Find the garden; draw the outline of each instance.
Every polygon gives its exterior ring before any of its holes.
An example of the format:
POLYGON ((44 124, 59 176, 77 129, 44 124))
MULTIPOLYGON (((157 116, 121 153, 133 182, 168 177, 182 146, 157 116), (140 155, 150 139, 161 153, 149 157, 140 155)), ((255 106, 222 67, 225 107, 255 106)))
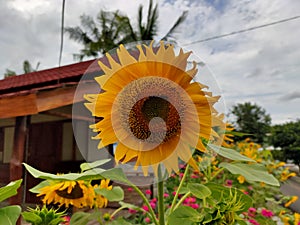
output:
MULTIPOLYGON (((106 169, 101 167, 111 159, 82 163, 78 169, 80 173, 53 174, 38 170, 25 163, 24 168, 34 177, 43 181, 30 190, 41 198, 41 205, 23 210, 18 205, 0 208, 0 224, 16 224, 19 218, 32 225, 56 225, 60 224, 83 225, 88 223, 113 225, 117 224, 192 225, 196 224, 217 225, 221 224, 260 225, 300 225, 300 214, 292 210, 288 207, 298 200, 298 196, 287 196, 281 193, 280 185, 298 174, 289 170, 285 162, 275 159, 271 150, 266 149, 245 134, 235 131, 233 127, 224 120, 224 115, 215 108, 220 98, 209 91, 207 85, 194 80, 199 73, 195 61, 188 69, 188 59, 192 53, 181 49, 177 50, 172 45, 161 42, 156 44, 152 43, 143 45, 137 44, 135 49, 128 50, 122 45, 116 50, 116 55, 106 54, 108 65, 99 60, 98 63, 105 74, 95 78, 104 92, 97 94, 85 93, 86 106, 94 117, 102 118, 90 127, 95 134, 95 139, 99 141, 99 149, 111 144, 117 143, 114 153, 115 168, 106 169), (134 169, 140 169, 145 177, 154 174, 154 189, 145 191, 129 180, 119 164, 133 164, 134 169), (141 205, 125 202, 124 195, 135 191, 143 201, 141 205), (112 202, 117 202, 119 207, 111 212, 102 211, 112 202), (124 190, 118 184, 124 184, 129 187, 124 190)), ((23 180, 17 180, 0 189, 0 202, 16 194, 23 180)))

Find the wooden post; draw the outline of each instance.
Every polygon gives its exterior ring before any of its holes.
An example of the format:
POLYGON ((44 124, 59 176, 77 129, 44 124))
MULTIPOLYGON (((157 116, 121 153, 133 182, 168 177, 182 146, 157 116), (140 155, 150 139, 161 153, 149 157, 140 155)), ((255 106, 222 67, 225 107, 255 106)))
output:
MULTIPOLYGON (((25 150, 26 138, 28 131, 29 121, 29 117, 25 116, 16 117, 14 136, 13 149, 12 156, 10 162, 10 179, 11 181, 21 179, 23 176, 23 172, 22 163, 24 160, 24 154, 25 150)), ((18 194, 14 196, 9 199, 9 204, 14 205, 12 204, 21 205, 22 201, 22 185, 18 191, 18 194)))

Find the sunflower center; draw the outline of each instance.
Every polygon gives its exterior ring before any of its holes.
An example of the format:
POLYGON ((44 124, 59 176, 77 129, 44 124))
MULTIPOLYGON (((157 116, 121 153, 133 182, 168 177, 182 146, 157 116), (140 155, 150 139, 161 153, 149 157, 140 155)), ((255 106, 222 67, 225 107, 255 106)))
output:
POLYGON ((70 193, 68 193, 68 188, 67 188, 63 190, 57 190, 55 191, 57 195, 59 195, 61 197, 68 199, 77 199, 83 197, 83 191, 78 183, 76 181, 76 184, 70 193))
POLYGON ((181 128, 181 119, 185 109, 183 100, 176 84, 170 80, 160 77, 144 77, 146 78, 141 78, 132 82, 124 88, 118 97, 118 111, 120 116, 121 114, 120 121, 123 128, 140 141, 157 144, 166 142, 176 135, 180 134, 181 128))

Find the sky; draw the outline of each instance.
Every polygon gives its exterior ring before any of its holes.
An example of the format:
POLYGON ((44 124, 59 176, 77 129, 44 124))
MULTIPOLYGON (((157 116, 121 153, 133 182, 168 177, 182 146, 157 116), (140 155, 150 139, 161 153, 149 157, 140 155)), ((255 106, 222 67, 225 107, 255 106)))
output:
MULTIPOLYGON (((300 15, 300 0, 243 0, 239 1, 231 0, 226 1, 218 0, 156 0, 159 7, 159 28, 157 40, 170 28, 183 11, 188 10, 188 16, 175 35, 178 45, 187 50, 192 50, 195 55, 205 63, 203 70, 203 76, 209 76, 217 90, 216 92, 222 96, 225 113, 229 112, 232 106, 238 103, 250 102, 255 103, 265 109, 272 119, 272 124, 276 124, 294 121, 300 117, 300 19, 297 19, 251 31, 203 42, 193 42, 216 36, 270 23, 284 19, 300 15)), ((34 67, 40 61, 39 70, 56 67, 58 66, 60 43, 61 10, 62 0, 0 0, 0 62, 0 80, 7 69, 15 70, 18 74, 22 74, 22 62, 27 59, 34 67)), ((148 2, 143 0, 136 0, 126 1, 126 5, 123 0, 87 0, 83 1, 75 0, 66 0, 65 9, 65 27, 73 27, 80 24, 79 16, 83 14, 89 15, 95 18, 100 9, 111 11, 119 10, 125 14, 136 24, 137 12, 141 3, 147 11, 148 2)), ((62 60, 62 65, 74 63, 73 53, 78 53, 82 46, 69 38, 65 33, 62 60)))

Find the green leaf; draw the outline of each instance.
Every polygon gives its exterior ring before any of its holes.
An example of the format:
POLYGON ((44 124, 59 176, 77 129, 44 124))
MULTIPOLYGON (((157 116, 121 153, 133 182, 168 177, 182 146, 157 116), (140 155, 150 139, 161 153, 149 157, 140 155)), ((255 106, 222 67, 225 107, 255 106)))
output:
POLYGON ((194 209, 190 207, 186 206, 179 206, 178 208, 171 213, 168 219, 169 224, 176 225, 183 225, 181 224, 188 225, 194 225, 198 223, 203 219, 203 215, 198 212, 194 209))
POLYGON ((209 188, 202 184, 194 183, 189 183, 187 186, 187 187, 192 194, 196 197, 200 199, 203 199, 209 197, 211 194, 211 192, 209 188))
POLYGON ((82 172, 95 168, 104 164, 112 160, 110 159, 103 159, 105 160, 100 160, 90 163, 82 163, 80 166, 82 172))
POLYGON ((84 212, 76 212, 76 213, 72 215, 70 222, 70 225, 86 225, 89 221, 93 219, 93 218, 92 214, 84 212))
POLYGON ((40 194, 40 189, 46 186, 49 186, 50 184, 51 183, 47 180, 45 180, 39 183, 39 184, 34 187, 28 190, 30 191, 30 192, 38 194, 39 192, 40 194))
POLYGON ((111 189, 113 190, 103 189, 98 189, 100 188, 95 189, 95 192, 98 194, 102 195, 108 199, 108 201, 120 201, 124 199, 124 192, 122 188, 118 186, 115 186, 111 189))
POLYGON ((222 162, 219 166, 224 168, 228 170, 233 174, 239 174, 245 177, 246 180, 251 181, 262 182, 275 186, 280 186, 279 182, 272 174, 268 173, 267 169, 262 165, 260 164, 253 164, 235 163, 231 163, 222 162))
POLYGON ((123 208, 133 209, 139 211, 141 211, 141 208, 135 205, 128 203, 127 203, 120 201, 119 203, 122 207, 123 208))
POLYGON ((101 174, 104 178, 109 179, 116 181, 118 181, 131 185, 133 184, 129 181, 121 168, 112 168, 114 169, 107 170, 101 173, 101 174))
POLYGON ((68 180, 93 180, 102 179, 101 173, 102 173, 106 170, 98 168, 86 171, 82 173, 71 173, 59 175, 55 175, 53 174, 40 171, 32 167, 25 163, 23 163, 23 164, 27 170, 33 177, 42 179, 59 180, 63 181, 68 180))
POLYGON ((221 147, 215 145, 209 144, 208 146, 214 151, 218 154, 224 157, 232 160, 241 161, 255 162, 256 161, 252 159, 245 156, 241 154, 235 150, 227 148, 221 147))
POLYGON ((14 181, 13 181, 8 184, 5 186, 1 188, 0 189, 0 202, 1 202, 8 198, 17 194, 17 190, 20 186, 22 182, 22 179, 14 181))
POLYGON ((0 209, 0 224, 3 225, 15 225, 20 215, 21 211, 21 207, 19 206, 14 205, 12 206, 8 206, 1 208, 0 209))
POLYGON ((114 220, 113 221, 108 223, 107 225, 132 225, 132 223, 125 221, 123 218, 119 217, 118 219, 114 220))
POLYGON ((245 212, 246 211, 251 207, 253 203, 253 199, 249 196, 245 194, 241 191, 237 189, 233 188, 225 187, 222 185, 214 183, 207 183, 206 186, 210 189, 212 193, 211 197, 212 197, 219 202, 218 203, 222 202, 223 200, 228 198, 232 192, 236 192, 238 198, 243 204, 243 206, 237 213, 245 212))
POLYGON ((33 212, 22 212, 21 214, 24 220, 27 222, 35 224, 40 223, 42 222, 42 218, 35 213, 33 212))

